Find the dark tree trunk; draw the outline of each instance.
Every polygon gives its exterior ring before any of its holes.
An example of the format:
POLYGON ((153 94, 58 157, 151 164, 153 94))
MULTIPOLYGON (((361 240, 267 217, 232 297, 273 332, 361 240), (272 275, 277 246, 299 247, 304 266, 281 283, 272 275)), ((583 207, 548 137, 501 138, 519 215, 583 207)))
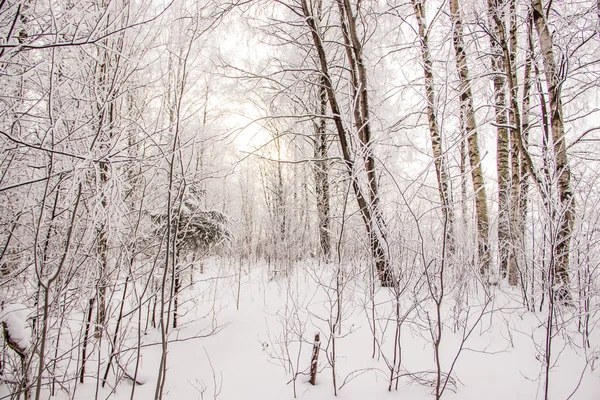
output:
MULTIPOLYGON (((354 40, 355 34, 345 34, 346 40, 352 40, 353 53, 348 56, 351 63, 355 59, 357 67, 351 69, 351 76, 361 82, 360 93, 360 120, 355 120, 360 140, 362 144, 369 189, 369 194, 366 198, 355 174, 355 165, 354 158, 349 145, 349 134, 341 118, 341 110, 329 71, 329 65, 316 20, 306 0, 302 0, 302 9, 313 40, 326 90, 344 161, 367 233, 371 251, 382 286, 392 286, 394 282, 390 268, 388 255, 385 246, 385 224, 379 212, 377 187, 378 183, 375 173, 374 162, 371 146, 366 81, 366 75, 362 64, 360 44, 354 40)), ((343 3, 338 2, 341 11, 342 25, 345 25, 343 10, 350 6, 348 2, 343 3)), ((350 30, 355 29, 355 19, 350 15, 350 30)))

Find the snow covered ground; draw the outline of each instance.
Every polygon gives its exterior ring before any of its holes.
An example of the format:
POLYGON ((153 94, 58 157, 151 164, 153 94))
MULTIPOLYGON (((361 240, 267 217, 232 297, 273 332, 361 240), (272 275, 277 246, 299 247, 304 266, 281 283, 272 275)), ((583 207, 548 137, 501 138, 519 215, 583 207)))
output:
MULTIPOLYGON (((197 274, 194 284, 185 289, 181 326, 171 331, 167 362, 168 366, 164 399, 210 399, 229 400, 252 399, 334 399, 331 331, 337 319, 337 290, 332 267, 307 263, 296 265, 288 278, 269 279, 266 265, 243 266, 238 310, 238 265, 212 258, 204 274, 197 274), (318 332, 322 335, 316 386, 307 383, 314 336, 318 332)), ((436 368, 430 327, 435 330, 435 311, 428 302, 415 303, 409 292, 401 296, 398 307, 389 289, 378 288, 376 294, 375 335, 378 339, 374 358, 370 285, 355 275, 342 282, 341 331, 336 329, 335 360, 337 395, 343 399, 434 399, 436 368), (396 309, 405 317, 400 328, 400 377, 388 392, 396 331, 396 309)), ((444 326, 440 348, 442 371, 447 371, 455 360, 455 368, 443 398, 467 400, 476 399, 544 399, 544 362, 546 310, 535 313, 528 312, 514 299, 519 295, 496 287, 493 301, 486 304, 473 295, 470 301, 470 316, 466 319, 466 309, 456 318, 451 291, 442 310, 444 326), (472 332, 465 342, 461 338, 467 332, 472 332)), ((600 340, 599 328, 594 328, 590 338, 591 348, 583 348, 581 335, 577 333, 577 321, 565 313, 557 316, 561 328, 553 339, 550 376, 549 399, 596 400, 600 398, 600 362, 597 358, 600 340)), ((138 379, 145 384, 135 386, 135 399, 153 399, 161 351, 159 330, 150 328, 143 337, 138 379)), ((96 355, 91 356, 86 383, 77 387, 74 393, 57 392, 57 399, 130 399, 133 387, 130 380, 123 380, 116 387, 108 388, 116 379, 110 374, 107 387, 99 388, 93 371, 104 371, 104 365, 98 367, 96 355)), ((132 376, 135 370, 135 350, 121 352, 120 363, 132 376)), ((128 344, 135 347, 137 323, 132 320, 126 331, 129 336, 128 344)))

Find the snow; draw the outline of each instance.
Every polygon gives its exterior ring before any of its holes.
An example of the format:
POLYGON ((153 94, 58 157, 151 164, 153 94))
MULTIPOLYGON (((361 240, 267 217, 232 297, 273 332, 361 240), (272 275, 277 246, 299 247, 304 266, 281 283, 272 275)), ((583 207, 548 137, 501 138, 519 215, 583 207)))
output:
POLYGON ((12 341, 17 345, 19 349, 25 351, 30 347, 31 341, 31 336, 26 324, 26 318, 29 313, 29 309, 22 304, 8 304, 3 306, 0 312, 0 322, 4 323, 8 332, 8 334, 12 341))
MULTIPOLYGON (((206 263, 206 274, 196 274, 193 284, 182 293, 180 327, 170 330, 164 399, 216 399, 220 400, 277 399, 333 400, 331 328, 337 308, 331 270, 334 266, 296 265, 291 276, 270 279, 265 265, 243 265, 240 305, 237 310, 237 264, 212 259, 206 263), (316 386, 308 383, 314 337, 318 331, 321 342, 316 386)), ((455 332, 451 303, 444 310, 444 327, 441 345, 441 361, 444 372, 448 370, 462 345, 452 376, 456 382, 443 395, 443 399, 478 400, 484 395, 487 400, 544 399, 544 368, 542 353, 545 338, 543 325, 546 315, 544 311, 533 313, 518 307, 509 288, 499 288, 494 295, 494 301, 486 307, 471 299, 471 316, 463 326, 476 328, 464 344, 461 328, 455 332)), ((422 303, 421 315, 411 314, 403 324, 400 333, 402 367, 397 389, 388 390, 394 338, 394 299, 388 289, 380 288, 376 294, 378 351, 373 359, 373 336, 368 319, 369 291, 364 279, 353 279, 345 283, 342 299, 341 333, 335 333, 337 398, 348 400, 379 399, 401 399, 421 400, 434 398, 435 364, 430 332, 426 326, 426 308, 422 303)), ((597 400, 600 389, 600 371, 590 364, 599 353, 600 333, 597 328, 591 332, 591 349, 582 348, 574 321, 564 314, 565 322, 554 337, 552 365, 550 379, 550 398, 566 399, 573 393, 572 400, 597 400)), ((154 399, 161 351, 159 330, 150 328, 142 338, 142 348, 138 372, 134 399, 154 399)), ((114 388, 115 376, 111 374, 109 384, 96 395, 97 355, 91 352, 88 366, 89 379, 77 388, 75 399, 130 399, 133 381, 124 379, 114 388)), ((25 340, 23 308, 12 306, 1 315, 10 321, 11 328, 25 340)), ((131 377, 135 371, 135 351, 121 354, 121 363, 131 377)), ((130 325, 129 347, 135 347, 135 322, 130 325)), ((409 298, 401 307, 403 313, 410 309, 409 298)), ((66 393, 58 393, 57 400, 70 398, 66 393)))
MULTIPOLYGON (((200 398, 190 384, 200 382, 209 393, 207 397, 218 391, 220 400, 249 399, 294 399, 294 383, 298 398, 321 400, 334 398, 331 366, 327 363, 332 349, 328 343, 333 301, 326 277, 313 270, 298 269, 290 278, 266 283, 264 273, 260 268, 252 267, 242 281, 242 296, 239 310, 235 310, 235 292, 224 280, 220 297, 222 309, 218 318, 229 323, 219 334, 198 340, 196 344, 176 343, 171 345, 169 356, 171 360, 168 376, 169 398, 200 398), (309 370, 315 332, 321 333, 321 352, 316 386, 309 385, 309 370), (317 275, 322 282, 314 282, 317 275)), ((511 300, 498 291, 494 313, 486 313, 457 360, 455 376, 458 380, 455 392, 447 391, 443 398, 464 400, 479 399, 484 392, 487 399, 525 398, 530 399, 543 398, 543 366, 539 359, 539 347, 543 340, 539 326, 546 314, 531 315, 524 310, 515 311, 509 307, 511 300)), ((360 281, 345 288, 341 335, 336 335, 336 359, 338 395, 345 399, 387 399, 392 398, 431 399, 433 387, 419 383, 407 375, 400 380, 398 390, 387 391, 389 372, 383 357, 391 358, 391 339, 394 330, 388 325, 380 356, 372 357, 372 333, 365 318, 360 281)), ((550 385, 552 398, 566 399, 576 388, 585 366, 585 356, 573 349, 558 334, 554 345, 560 355, 551 369, 550 385)), ((428 332, 419 331, 406 321, 401 334, 403 375, 423 372, 428 379, 434 379, 434 363, 431 343, 427 338, 428 332)), ((571 399, 597 400, 600 387, 600 375, 588 367, 583 374, 582 383, 571 399)), ((461 332, 453 333, 450 319, 445 324, 442 346, 442 365, 448 369, 461 343, 461 332)), ((381 289, 377 294, 378 304, 391 306, 388 289, 381 289)), ((381 330, 384 326, 385 311, 381 311, 381 330)), ((600 338, 599 332, 594 332, 596 343, 600 338)), ((190 326, 181 331, 193 331, 190 326)))

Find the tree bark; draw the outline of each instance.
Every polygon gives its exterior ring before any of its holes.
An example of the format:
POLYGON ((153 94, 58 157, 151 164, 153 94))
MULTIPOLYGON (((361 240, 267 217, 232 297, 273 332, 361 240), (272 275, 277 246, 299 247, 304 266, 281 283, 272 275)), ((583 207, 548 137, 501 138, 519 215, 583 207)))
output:
POLYGON ((316 123, 316 129, 314 145, 314 152, 315 164, 314 169, 317 200, 318 225, 320 249, 323 258, 325 262, 329 262, 331 258, 330 219, 330 206, 329 183, 329 164, 327 160, 327 150, 326 121, 325 116, 327 105, 327 96, 325 79, 321 76, 319 79, 319 117, 316 123))
MULTIPOLYGON (((491 0, 488 3, 490 7, 490 14, 495 21, 492 42, 497 45, 502 66, 508 88, 509 100, 510 144, 506 146, 506 174, 508 187, 506 187, 505 208, 499 207, 499 226, 498 230, 500 259, 500 270, 503 278, 508 275, 509 284, 515 287, 518 283, 518 267, 515 252, 522 243, 521 235, 518 231, 520 226, 519 217, 519 210, 521 179, 520 161, 527 161, 521 159, 521 150, 522 132, 521 113, 518 100, 518 81, 515 61, 517 44, 516 9, 515 0, 510 0, 509 8, 510 26, 508 34, 502 13, 492 11, 494 6, 491 0), (501 232, 502 223, 507 230, 501 232)), ((500 154, 498 161, 499 180, 501 179, 500 168, 500 154)), ((503 5, 495 5, 500 8, 503 5)))
MULTIPOLYGON (((374 214, 378 205, 372 201, 377 198, 377 183, 373 163, 366 165, 370 188, 370 203, 365 197, 355 174, 355 167, 354 160, 351 154, 348 140, 349 136, 341 118, 341 109, 336 96, 329 71, 329 66, 317 23, 313 14, 308 5, 306 0, 301 0, 301 6, 318 56, 320 67, 320 71, 323 77, 335 126, 337 131, 343 158, 353 189, 369 239, 371 250, 382 286, 393 286, 393 280, 389 265, 389 260, 384 244, 384 232, 382 228, 382 219, 376 218, 374 214)), ((362 128, 359 132, 363 136, 362 143, 369 143, 370 133, 368 126, 362 128)), ((365 98, 361 103, 361 108, 369 109, 365 98)), ((368 113, 363 122, 368 125, 368 113)), ((366 84, 363 90, 366 96, 366 84)))
POLYGON ((470 87, 466 53, 464 48, 462 22, 458 0, 449 0, 450 8, 450 15, 453 26, 453 42, 455 53, 457 71, 459 75, 459 87, 461 114, 467 139, 468 154, 471 170, 471 176, 475 198, 475 203, 477 227, 477 242, 480 270, 481 274, 489 277, 490 261, 491 261, 489 245, 489 222, 486 191, 484 184, 479 150, 477 128, 472 98, 472 92, 470 87))
POLYGON ((491 63, 495 100, 494 106, 497 138, 497 164, 498 186, 498 225, 497 230, 498 240, 499 266, 501 277, 506 278, 508 270, 508 261, 511 253, 510 238, 510 216, 511 182, 510 152, 509 133, 507 127, 506 82, 506 69, 503 51, 505 26, 504 17, 504 0, 488 0, 488 10, 490 27, 491 63))
POLYGON ((107 307, 106 302, 106 291, 108 283, 107 275, 108 271, 108 208, 108 204, 105 191, 107 186, 109 170, 107 162, 100 162, 100 166, 101 208, 105 214, 102 218, 104 219, 98 229, 97 253, 99 258, 99 266, 96 292, 98 297, 95 330, 94 337, 99 338, 102 334, 105 324, 107 307))
POLYGON ((88 308, 86 322, 82 344, 81 366, 79 373, 79 379, 80 383, 84 383, 85 377, 85 369, 87 361, 87 346, 89 341, 90 329, 92 324, 92 320, 93 308, 95 301, 95 297, 88 299, 88 308))
MULTIPOLYGON (((533 51, 533 23, 529 15, 527 23, 527 34, 528 50, 526 54, 526 59, 523 82, 524 85, 522 103, 521 135, 525 152, 520 150, 520 182, 518 204, 518 214, 517 223, 515 227, 516 233, 516 240, 519 246, 518 248, 521 252, 516 260, 520 260, 523 267, 527 264, 521 261, 524 260, 525 248, 525 236, 528 204, 529 182, 530 175, 527 166, 526 154, 529 144, 529 132, 530 128, 529 115, 531 88, 532 83, 531 79, 533 66, 532 61, 534 56, 533 51)), ((524 286, 522 291, 527 292, 527 288, 524 286)), ((510 273, 510 264, 509 266, 509 275, 510 273)), ((522 278, 523 284, 525 283, 522 278)))
POLYGON ((554 292, 557 300, 561 302, 569 302, 571 297, 569 290, 569 256, 571 235, 573 230, 575 216, 574 199, 571 183, 571 173, 566 150, 561 93, 562 76, 556 63, 553 48, 553 41, 549 31, 541 0, 532 0, 533 12, 533 17, 537 32, 544 66, 544 71, 549 93, 550 107, 550 118, 555 164, 554 172, 558 177, 558 195, 560 203, 560 208, 558 214, 560 218, 554 257, 556 258, 553 270, 550 271, 552 284, 557 286, 554 292))
MULTIPOLYGON (((525 146, 528 141, 525 137, 523 119, 528 111, 519 107, 518 80, 516 62, 517 41, 516 6, 516 0, 509 0, 509 14, 510 22, 508 36, 508 43, 504 42, 504 50, 506 71, 509 82, 509 92, 510 100, 509 117, 511 128, 511 168, 512 172, 511 183, 510 214, 510 249, 508 263, 508 283, 513 287, 518 285, 519 277, 519 261, 524 252, 524 221, 525 217, 522 213, 522 198, 527 198, 527 192, 520 189, 525 189, 522 179, 526 179, 526 167, 521 164, 526 162, 521 153, 519 144, 521 140, 525 146)), ((527 85, 528 75, 527 66, 523 83, 527 85)), ((524 96, 527 96, 527 87, 524 87, 524 96)), ((529 106, 523 102, 523 106, 529 106)))
POLYGON ((312 357, 311 356, 310 375, 310 381, 309 379, 310 384, 315 385, 316 383, 316 378, 318 370, 318 359, 320 348, 320 335, 318 332, 315 336, 312 357))
POLYGON ((437 110, 435 104, 435 94, 433 72, 433 65, 430 53, 428 39, 426 18, 425 17, 425 0, 412 0, 413 8, 418 25, 418 29, 425 82, 425 87, 427 103, 427 113, 430 135, 432 150, 440 200, 442 206, 443 220, 447 221, 446 240, 449 252, 452 253, 454 248, 454 213, 451 193, 449 176, 447 168, 447 160, 444 153, 442 139, 437 119, 437 110))
MULTIPOLYGON (((506 64, 506 72, 509 80, 510 108, 511 142, 511 166, 512 170, 510 211, 511 249, 508 262, 508 283, 512 286, 517 286, 523 275, 519 268, 525 264, 523 255, 525 251, 524 235, 525 231, 525 222, 527 210, 527 193, 530 189, 527 185, 527 161, 524 154, 527 150, 529 125, 529 78, 531 74, 531 53, 527 52, 523 82, 524 84, 522 105, 519 109, 519 95, 516 60, 517 42, 517 21, 516 0, 509 0, 510 23, 508 44, 504 44, 506 64), (520 144, 525 148, 521 151, 520 144)), ((528 33, 532 25, 528 24, 528 33)))
MULTIPOLYGON (((353 106, 354 111, 353 115, 360 146, 360 152, 363 156, 368 183, 369 198, 371 210, 371 232, 370 239, 377 270, 384 275, 382 282, 386 285, 389 278, 389 262, 388 257, 382 245, 386 238, 385 223, 379 206, 378 181, 375 165, 370 118, 370 110, 368 98, 367 72, 364 64, 362 43, 358 36, 357 30, 356 19, 349 0, 337 0, 340 17, 340 23, 345 43, 346 52, 350 67, 351 81, 353 85, 353 98, 357 99, 357 105, 353 106)), ((359 15, 360 1, 356 6, 359 15)))
MULTIPOLYGON (((116 128, 117 111, 116 104, 118 86, 115 82, 120 68, 120 59, 123 48, 123 40, 121 35, 115 39, 108 39, 104 40, 98 51, 98 61, 96 65, 97 79, 95 90, 99 95, 99 100, 96 104, 96 110, 98 121, 96 135, 90 147, 92 151, 97 145, 101 159, 99 163, 100 210, 102 213, 97 231, 98 279, 96 285, 98 299, 95 332, 95 337, 100 337, 105 326, 107 309, 106 298, 107 287, 109 283, 108 256, 109 217, 107 188, 111 172, 111 167, 109 161, 103 159, 111 147, 116 128)), ((108 12, 111 4, 108 0, 100 0, 98 6, 99 11, 108 12)), ((107 16, 104 29, 115 23, 111 18, 107 16)), ((121 23, 126 26, 126 21, 121 23)))

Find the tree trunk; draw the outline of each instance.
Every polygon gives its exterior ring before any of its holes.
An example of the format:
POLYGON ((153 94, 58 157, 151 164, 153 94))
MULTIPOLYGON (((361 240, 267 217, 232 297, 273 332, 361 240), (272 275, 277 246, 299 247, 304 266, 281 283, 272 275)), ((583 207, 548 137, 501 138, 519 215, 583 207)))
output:
POLYGON ((285 190, 284 186, 282 157, 281 152, 281 138, 278 134, 274 140, 277 152, 276 173, 275 202, 275 213, 277 217, 279 232, 278 244, 279 250, 278 252, 280 260, 285 259, 289 259, 286 249, 287 233, 288 228, 287 223, 287 218, 286 211, 287 213, 285 190))
MULTIPOLYGON (((328 142, 326 132, 326 120, 325 115, 327 111, 327 96, 326 81, 324 77, 320 75, 319 79, 318 96, 319 106, 318 113, 319 117, 318 121, 315 125, 316 135, 314 145, 314 156, 316 161, 315 168, 315 181, 316 185, 319 238, 320 248, 323 259, 328 263, 331 259, 330 211, 329 176, 329 162, 327 161, 328 151, 328 142)), ((317 11, 319 22, 322 20, 322 0, 317 3, 317 11)))
MULTIPOLYGON (((508 36, 502 13, 494 12, 494 5, 491 0, 488 2, 490 9, 490 13, 494 21, 494 36, 491 43, 497 45, 501 64, 503 69, 502 73, 506 76, 505 83, 507 82, 509 96, 510 150, 507 141, 506 154, 506 178, 512 172, 507 182, 505 201, 504 210, 500 201, 498 234, 499 238, 500 266, 501 273, 503 278, 508 274, 509 285, 514 286, 518 285, 518 268, 515 252, 522 241, 521 236, 518 232, 519 226, 520 177, 521 173, 520 165, 521 159, 520 147, 522 138, 521 113, 518 101, 518 84, 515 60, 516 60, 517 36, 515 1, 511 0, 509 12, 510 16, 510 28, 508 36), (503 223, 506 230, 501 233, 503 223), (508 162, 510 158, 510 168, 508 162)), ((502 177, 500 172, 501 164, 499 152, 498 161, 499 181, 502 177)))
POLYGON ((319 80, 319 118, 316 124, 316 130, 314 146, 314 152, 315 164, 314 169, 317 200, 317 205, 319 237, 320 248, 324 262, 329 262, 331 258, 330 219, 330 206, 329 183, 329 163, 327 160, 327 148, 326 121, 325 117, 327 104, 327 96, 324 78, 321 76, 319 80))
POLYGON ((456 66, 459 77, 459 86, 461 114, 467 138, 468 154, 471 170, 471 176, 475 198, 477 229, 477 244, 480 269, 480 273, 489 279, 490 270, 489 227, 489 222, 487 206, 487 199, 480 160, 477 129, 468 72, 466 53, 464 48, 462 23, 458 0, 449 0, 450 6, 450 14, 453 25, 453 41, 456 59, 456 66))
MULTIPOLYGON (((520 158, 520 182, 518 204, 518 215, 515 228, 516 232, 516 236, 515 241, 518 245, 517 249, 521 251, 517 260, 521 260, 521 265, 525 268, 525 236, 528 204, 529 182, 530 177, 527 166, 526 153, 528 151, 530 126, 529 119, 529 115, 531 88, 532 61, 534 56, 533 51, 533 25, 530 14, 527 25, 528 32, 527 36, 528 46, 528 50, 526 54, 526 61, 523 80, 524 86, 522 103, 521 136, 523 141, 524 151, 519 152, 520 158)), ((527 288, 524 284, 522 292, 527 293, 527 288)), ((529 278, 529 272, 525 275, 529 278)), ((509 270, 509 279, 510 277, 510 268, 509 270)), ((521 271, 522 276, 524 271, 521 271)), ((533 277, 531 282, 533 283, 533 277)))
MULTIPOLYGON (((100 177, 99 186, 100 205, 99 210, 103 213, 99 218, 101 222, 97 228, 97 239, 96 250, 98 266, 98 277, 96 283, 96 295, 98 298, 94 335, 97 339, 102 335, 102 331, 105 323, 106 313, 106 293, 107 279, 106 279, 108 259, 108 202, 106 193, 109 174, 109 167, 106 161, 99 162, 100 177)), ((105 104, 98 103, 97 106, 99 118, 97 138, 100 138, 101 147, 105 147, 109 138, 103 138, 102 132, 108 130, 107 134, 110 138, 110 123, 106 124, 106 113, 112 121, 112 106, 108 107, 110 111, 107 113, 104 109, 105 104)), ((106 64, 102 63, 99 67, 99 91, 103 90, 106 72, 106 64)), ((97 140, 94 140, 93 147, 97 140)))
MULTIPOLYGON (((96 65, 97 79, 95 90, 99 95, 99 100, 96 104, 96 112, 98 119, 98 123, 96 135, 90 146, 90 150, 94 150, 96 146, 100 152, 99 172, 100 178, 100 212, 102 213, 97 231, 98 237, 97 246, 98 268, 97 293, 98 299, 95 332, 95 338, 100 337, 105 326, 107 309, 106 298, 107 287, 109 283, 108 256, 108 240, 110 215, 107 189, 111 171, 110 163, 103 159, 111 147, 116 127, 117 112, 116 103, 118 88, 115 84, 120 66, 120 59, 123 46, 122 36, 115 39, 106 39, 98 49, 98 61, 96 65)), ((111 3, 107 0, 100 0, 98 6, 99 11, 108 13, 111 3)), ((118 22, 108 17, 103 30, 114 24, 120 25, 127 22, 118 22)))
POLYGON ((81 365, 79 373, 79 379, 80 383, 84 383, 85 377, 85 370, 87 359, 87 347, 89 340, 90 330, 92 322, 93 307, 95 302, 95 298, 90 298, 88 301, 88 309, 86 321, 86 325, 84 333, 82 344, 82 350, 81 365))
POLYGON ((508 261, 511 253, 510 238, 511 169, 509 164, 510 154, 509 134, 507 128, 506 85, 506 70, 503 51, 505 26, 503 5, 504 1, 488 0, 488 11, 491 30, 490 40, 491 52, 491 69, 493 76, 493 83, 495 94, 495 102, 494 106, 497 138, 497 164, 498 186, 498 225, 497 229, 498 239, 499 263, 500 274, 502 278, 506 278, 508 270, 508 261))
MULTIPOLYGON (((175 248, 176 254, 174 258, 172 279, 173 279, 173 315, 172 328, 178 328, 179 306, 179 294, 181 290, 180 265, 180 251, 179 247, 180 245, 176 239, 175 248)), ((175 228, 178 230, 178 227, 175 228)))
POLYGON ((433 76, 433 64, 430 55, 425 14, 425 0, 412 0, 413 8, 418 25, 418 29, 424 73, 427 104, 427 112, 431 142, 439 194, 440 200, 442 206, 443 220, 447 221, 446 242, 448 245, 448 249, 452 254, 454 247, 454 215, 448 170, 447 169, 447 160, 443 148, 442 139, 437 120, 437 110, 435 104, 435 94, 433 76))
MULTIPOLYGON (((518 285, 520 272, 518 264, 525 265, 520 261, 524 252, 524 221, 525 217, 522 213, 522 198, 527 198, 527 192, 520 189, 524 189, 522 180, 526 178, 526 166, 521 164, 526 162, 521 153, 519 143, 522 139, 525 146, 528 141, 525 137, 523 120, 528 111, 523 108, 519 109, 518 92, 518 82, 516 62, 517 41, 516 6, 516 0, 510 0, 509 7, 509 14, 510 20, 508 45, 504 42, 504 49, 506 72, 509 80, 510 110, 509 115, 511 128, 511 167, 512 171, 510 207, 510 249, 508 263, 508 283, 513 287, 518 285)), ((528 72, 526 66, 524 85, 528 84, 528 72)), ((524 99, 527 94, 527 86, 524 90, 524 99)), ((529 106, 523 102, 523 106, 529 106)))
POLYGON ((561 302, 569 302, 571 297, 569 290, 569 256, 571 235, 573 230, 575 216, 573 192, 571 186, 571 174, 566 149, 561 96, 561 75, 555 60, 552 37, 549 31, 541 0, 532 0, 533 12, 533 17, 537 32, 544 66, 544 70, 550 99, 550 118, 555 164, 554 172, 558 177, 558 193, 560 204, 558 215, 560 219, 554 256, 556 260, 552 271, 550 271, 552 284, 557 286, 554 292, 557 300, 561 302))
POLYGON ((320 348, 320 335, 321 334, 317 333, 314 340, 313 351, 311 359, 310 372, 310 381, 309 379, 310 384, 315 385, 316 383, 316 378, 318 370, 318 359, 320 348))
MULTIPOLYGON (((386 240, 386 225, 379 206, 378 181, 376 172, 370 118, 370 110, 368 96, 367 74, 363 59, 363 52, 362 41, 358 38, 356 19, 349 0, 337 0, 340 16, 340 22, 344 39, 347 56, 349 63, 354 93, 353 98, 358 99, 358 106, 354 106, 354 122, 360 145, 360 152, 363 156, 368 183, 369 199, 371 211, 370 223, 371 227, 370 238, 373 256, 384 286, 392 284, 388 255, 383 245, 386 240)), ((360 1, 356 6, 359 16, 360 1)))
MULTIPOLYGON (((393 282, 392 275, 389 266, 389 259, 384 245, 385 235, 382 228, 383 220, 375 217, 374 213, 378 205, 372 201, 377 197, 377 184, 373 163, 367 163, 366 168, 369 181, 371 202, 367 202, 355 173, 354 160, 351 154, 348 140, 349 136, 341 117, 342 113, 333 86, 331 77, 329 73, 329 66, 317 23, 308 5, 306 0, 301 0, 302 10, 312 37, 319 61, 321 73, 325 82, 326 89, 333 118, 340 143, 342 154, 358 205, 369 238, 371 250, 382 286, 391 286, 393 282)), ((363 144, 369 142, 369 130, 367 125, 360 130, 363 144)), ((361 103, 361 109, 369 106, 364 99, 361 103)), ((364 121, 368 125, 368 114, 364 121)), ((366 96, 366 86, 364 92, 366 96)))
POLYGON ((107 276, 108 252, 108 217, 107 200, 105 191, 108 179, 108 163, 104 162, 100 162, 100 166, 101 208, 104 212, 103 221, 98 229, 97 253, 99 258, 99 265, 97 285, 96 289, 98 298, 95 331, 94 335, 97 339, 101 336, 105 325, 106 315, 106 290, 108 282, 107 276))

